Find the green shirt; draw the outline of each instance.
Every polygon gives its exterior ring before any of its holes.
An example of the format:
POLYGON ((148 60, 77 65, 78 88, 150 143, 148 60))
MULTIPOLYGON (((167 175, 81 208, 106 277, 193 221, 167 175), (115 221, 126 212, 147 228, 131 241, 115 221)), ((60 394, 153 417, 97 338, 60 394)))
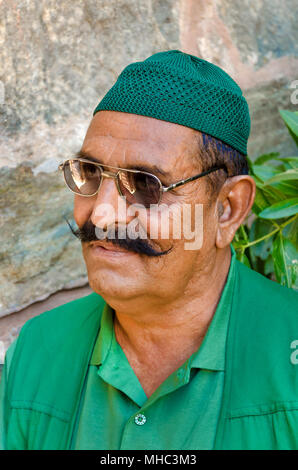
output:
POLYGON ((213 448, 221 402, 224 381, 225 359, 225 347, 234 283, 235 254, 233 253, 228 278, 215 314, 199 349, 178 369, 167 378, 148 399, 115 336, 113 324, 114 312, 107 304, 104 308, 100 330, 90 363, 72 443, 73 449, 104 449, 108 450, 121 449, 168 449, 209 449, 213 448))
MULTIPOLYGON (((124 449, 134 431, 137 438, 130 446, 134 448, 145 448, 159 446, 185 448, 188 440, 190 448, 201 446, 202 435, 213 426, 203 418, 204 406, 208 413, 212 404, 221 402, 213 448, 218 449, 250 450, 254 449, 289 450, 298 449, 298 369, 296 344, 297 338, 297 293, 267 279, 234 259, 229 279, 212 323, 205 339, 206 344, 216 320, 224 310, 229 311, 228 335, 226 339, 224 372, 205 369, 191 368, 189 382, 153 402, 153 396, 139 409, 132 399, 118 389, 117 393, 122 396, 121 410, 114 396, 114 387, 108 383, 101 405, 102 418, 94 424, 89 421, 90 430, 101 432, 99 437, 93 434, 89 439, 88 446, 96 448, 96 438, 109 440, 115 435, 124 449), (214 376, 218 374, 225 377, 221 400, 216 399, 216 393, 207 396, 202 405, 201 390, 191 390, 204 372, 214 376), (232 287, 231 304, 222 305, 231 280, 232 287), (136 408, 143 411, 138 425, 132 426, 136 408), (169 399, 186 391, 182 404, 169 399), (129 415, 120 420, 118 414, 123 408, 129 415), (192 445, 192 433, 198 440, 192 445), (189 414, 192 406, 195 416, 189 414), (167 398, 167 408, 162 406, 167 398)), ((98 334, 105 302, 96 292, 55 308, 27 321, 21 330, 16 343, 7 352, 0 387, 0 436, 0 449, 34 450, 69 449, 77 443, 83 415, 78 415, 80 404, 82 413, 88 401, 81 400, 88 373, 98 334)), ((202 345, 198 357, 205 348, 210 352, 209 359, 216 355, 220 335, 217 329, 218 336, 212 349, 202 345)), ((102 399, 96 396, 95 403, 102 399)))

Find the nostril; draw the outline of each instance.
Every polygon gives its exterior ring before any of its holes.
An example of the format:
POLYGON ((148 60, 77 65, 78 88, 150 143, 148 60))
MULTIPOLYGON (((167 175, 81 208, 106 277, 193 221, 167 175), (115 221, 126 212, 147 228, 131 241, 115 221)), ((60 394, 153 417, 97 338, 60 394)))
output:
POLYGON ((95 205, 92 214, 91 219, 95 226, 99 224, 102 228, 104 225, 108 225, 110 220, 115 219, 115 210, 112 204, 104 202, 100 202, 96 204, 95 205))

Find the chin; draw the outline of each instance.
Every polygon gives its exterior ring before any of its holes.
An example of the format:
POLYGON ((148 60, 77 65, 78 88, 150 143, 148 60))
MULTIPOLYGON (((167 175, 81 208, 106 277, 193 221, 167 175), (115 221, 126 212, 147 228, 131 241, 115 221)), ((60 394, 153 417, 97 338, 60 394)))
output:
POLYGON ((122 276, 118 273, 106 272, 103 270, 99 270, 95 272, 88 271, 88 276, 89 284, 92 290, 105 299, 108 303, 114 299, 115 301, 128 300, 132 299, 137 296, 140 295, 143 290, 140 283, 140 279, 135 278, 130 275, 126 271, 126 274, 122 276))

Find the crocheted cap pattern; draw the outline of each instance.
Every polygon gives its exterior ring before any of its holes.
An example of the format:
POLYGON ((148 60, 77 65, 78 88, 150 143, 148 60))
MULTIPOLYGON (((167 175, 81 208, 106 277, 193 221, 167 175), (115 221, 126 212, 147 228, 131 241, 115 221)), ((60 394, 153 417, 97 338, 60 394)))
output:
POLYGON ((116 82, 103 98, 95 109, 94 114, 101 110, 111 110, 141 115, 179 124, 201 131, 219 139, 245 155, 247 154, 247 142, 250 130, 250 119, 248 106, 240 88, 232 78, 218 66, 195 56, 176 50, 157 53, 143 61, 130 64, 121 73, 116 82))

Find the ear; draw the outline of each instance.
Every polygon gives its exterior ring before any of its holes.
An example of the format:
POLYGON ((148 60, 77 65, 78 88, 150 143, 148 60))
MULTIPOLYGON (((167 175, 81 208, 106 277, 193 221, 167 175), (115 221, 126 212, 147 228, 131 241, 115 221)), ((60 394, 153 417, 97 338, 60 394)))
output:
POLYGON ((216 236, 216 246, 219 248, 223 248, 231 243, 237 230, 248 214, 253 204, 255 195, 256 187, 254 180, 250 175, 240 175, 228 179, 221 189, 217 199, 218 205, 218 224, 216 236))

